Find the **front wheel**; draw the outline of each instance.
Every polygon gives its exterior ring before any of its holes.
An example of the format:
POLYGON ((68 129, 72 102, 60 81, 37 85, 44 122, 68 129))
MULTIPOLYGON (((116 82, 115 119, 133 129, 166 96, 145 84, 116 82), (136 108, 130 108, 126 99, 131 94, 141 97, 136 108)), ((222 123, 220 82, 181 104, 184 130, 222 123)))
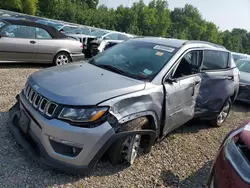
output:
MULTIPOLYGON (((134 161, 138 155, 139 150, 140 148, 142 136, 140 135, 134 135, 136 136, 131 136, 117 140, 109 149, 108 155, 110 160, 113 165, 125 162, 129 163, 131 166, 134 162, 134 161)), ((144 118, 139 118, 131 121, 121 126, 125 129, 122 131, 130 131, 141 130, 147 127, 149 122, 148 123, 148 119, 143 117, 144 118)))
POLYGON ((223 108, 220 113, 215 119, 211 120, 211 125, 216 126, 214 127, 218 127, 222 126, 222 125, 226 120, 229 115, 231 108, 231 100, 229 99, 225 104, 223 108))

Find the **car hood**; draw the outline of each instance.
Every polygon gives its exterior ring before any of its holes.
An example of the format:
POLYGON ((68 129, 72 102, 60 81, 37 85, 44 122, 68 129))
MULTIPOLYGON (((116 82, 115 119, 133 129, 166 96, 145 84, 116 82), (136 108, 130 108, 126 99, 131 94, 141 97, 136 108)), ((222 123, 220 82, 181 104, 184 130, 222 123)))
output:
POLYGON ((244 72, 241 71, 240 74, 240 82, 250 84, 250 73, 244 72))
POLYGON ((29 78, 29 84, 39 93, 50 100, 60 104, 71 105, 95 105, 105 100, 144 89, 145 85, 145 82, 137 80, 118 74, 111 72, 88 63, 75 63, 68 65, 44 69, 40 71, 33 73, 29 78))

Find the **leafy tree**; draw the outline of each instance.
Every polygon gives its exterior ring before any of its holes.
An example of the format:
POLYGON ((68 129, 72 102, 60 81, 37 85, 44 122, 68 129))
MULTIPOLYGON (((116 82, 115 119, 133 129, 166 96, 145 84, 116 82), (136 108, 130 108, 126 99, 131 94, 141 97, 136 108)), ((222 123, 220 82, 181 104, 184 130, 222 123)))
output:
POLYGON ((22 2, 22 12, 28 14, 35 15, 36 13, 37 8, 38 0, 21 0, 22 2))
POLYGON ((147 5, 145 5, 143 0, 135 3, 130 7, 119 6, 117 9, 108 8, 102 5, 97 7, 99 0, 0 0, 0 8, 34 15, 71 22, 75 22, 81 24, 125 32, 138 35, 155 36, 169 37, 192 40, 204 40, 223 45, 229 50, 244 53, 250 53, 250 32, 240 28, 236 28, 231 31, 220 31, 219 29, 214 23, 206 21, 202 16, 198 9, 190 4, 186 4, 183 8, 176 8, 172 11, 169 10, 167 0, 153 0, 147 5))
POLYGON ((22 1, 20 0, 0 0, 0 8, 2 9, 6 9, 8 10, 21 12, 22 8, 22 1))

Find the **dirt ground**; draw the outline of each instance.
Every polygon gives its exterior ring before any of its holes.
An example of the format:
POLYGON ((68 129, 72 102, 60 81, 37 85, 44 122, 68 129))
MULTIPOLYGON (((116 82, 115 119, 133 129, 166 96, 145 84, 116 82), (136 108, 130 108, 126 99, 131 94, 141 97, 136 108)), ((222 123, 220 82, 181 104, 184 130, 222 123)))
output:
POLYGON ((11 187, 74 187, 177 187, 192 188, 205 187, 206 182, 209 174, 211 164, 224 137, 229 131, 248 119, 250 120, 250 106, 239 103, 235 103, 229 118, 224 126, 220 128, 215 128, 211 127, 205 122, 194 121, 183 126, 172 133, 161 142, 155 145, 150 154, 139 157, 131 167, 121 165, 114 167, 109 162, 104 159, 100 161, 97 167, 92 173, 87 176, 75 176, 69 175, 52 170, 45 166, 41 166, 27 156, 26 152, 15 142, 15 140, 6 124, 8 116, 8 110, 15 102, 15 97, 23 87, 28 76, 35 71, 45 67, 40 65, 23 65, 0 65, 0 162, 0 188, 11 187))

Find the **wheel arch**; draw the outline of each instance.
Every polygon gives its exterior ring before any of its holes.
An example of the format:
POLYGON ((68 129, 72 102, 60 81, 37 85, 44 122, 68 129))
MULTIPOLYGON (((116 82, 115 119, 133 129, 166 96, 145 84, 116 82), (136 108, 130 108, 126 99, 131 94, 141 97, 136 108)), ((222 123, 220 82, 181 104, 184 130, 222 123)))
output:
POLYGON ((145 112, 140 112, 133 114, 130 115, 122 118, 118 121, 120 125, 121 124, 124 124, 128 122, 139 118, 146 117, 148 119, 149 123, 149 129, 155 131, 157 133, 159 132, 160 128, 160 124, 158 119, 155 113, 156 112, 150 111, 143 111, 145 112))
POLYGON ((62 50, 60 50, 56 52, 53 58, 53 63, 54 63, 56 56, 60 53, 67 53, 69 56, 71 63, 72 61, 72 59, 70 54, 71 54, 68 50, 64 49, 62 50))

